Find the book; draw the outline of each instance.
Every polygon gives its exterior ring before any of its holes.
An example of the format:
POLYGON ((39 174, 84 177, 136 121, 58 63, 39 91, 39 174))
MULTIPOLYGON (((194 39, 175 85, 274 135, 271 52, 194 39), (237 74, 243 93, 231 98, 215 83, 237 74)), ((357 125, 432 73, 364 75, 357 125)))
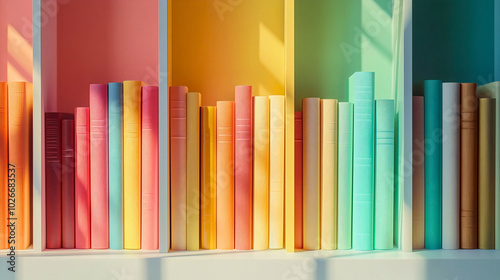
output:
POLYGON ((459 195, 460 191, 460 95, 460 83, 443 83, 442 112, 443 112, 442 121, 443 134, 442 135, 443 142, 442 143, 442 239, 442 249, 459 249, 460 245, 459 234, 460 236, 460 221, 459 217, 460 207, 460 199, 459 195))
POLYGON ((295 156, 294 161, 294 200, 295 204, 294 211, 294 226, 295 248, 298 249, 303 249, 303 188, 302 190, 303 183, 303 166, 302 168, 303 160, 303 129, 302 112, 295 112, 295 120, 294 124, 295 128, 294 133, 295 134, 294 151, 295 156))
POLYGON ((269 147, 270 151, 269 164, 269 179, 270 177, 269 190, 269 249, 280 249, 284 247, 284 195, 285 191, 284 186, 284 165, 285 161, 284 134, 285 127, 284 120, 284 116, 285 100, 283 95, 278 95, 274 96, 269 96, 269 147))
MULTIPOLYGON (((0 221, 7 221, 8 217, 8 190, 9 192, 8 183, 8 130, 8 87, 6 82, 0 82, 0 221)), ((9 232, 8 227, 0 227, 0 249, 5 249, 9 248, 8 240, 9 232)))
POLYGON ((90 128, 90 160, 91 172, 90 170, 91 186, 91 248, 96 249, 105 249, 109 248, 109 222, 108 203, 109 199, 108 186, 108 91, 107 84, 91 84, 89 96, 90 128))
MULTIPOLYGON (((461 174, 460 180, 461 184, 461 196, 460 249, 478 249, 478 169, 478 112, 477 85, 474 83, 462 83, 461 86, 461 174)), ((426 194, 427 192, 427 181, 426 183, 426 194)))
POLYGON ((395 117, 394 100, 375 100, 375 190, 374 245, 374 249, 392 249, 394 241, 393 235, 394 219, 394 164, 395 160, 394 153, 394 123, 395 117))
POLYGON ((216 249, 216 106, 204 106, 201 110, 201 184, 200 188, 201 194, 201 245, 202 249, 216 249))
POLYGON ((413 152, 412 156, 413 170, 412 183, 413 187, 412 194, 412 239, 413 249, 425 249, 425 243, 424 217, 425 205, 424 199, 425 195, 425 159, 424 152, 425 148, 424 119, 424 96, 413 96, 412 104, 413 106, 412 119, 413 131, 412 148, 413 152))
POLYGON ((187 242, 186 246, 187 250, 199 250, 200 239, 199 230, 199 226, 200 220, 199 213, 200 195, 199 197, 200 185, 200 139, 199 135, 200 131, 200 117, 201 95, 197 92, 188 92, 187 97, 187 179, 187 242))
POLYGON ((216 208, 217 206, 216 227, 216 241, 217 249, 234 249, 234 101, 217 101, 216 131, 217 135, 216 149, 217 157, 217 165, 216 169, 217 175, 217 191, 216 195, 217 199, 216 208))
POLYGON ((252 86, 235 86, 235 168, 235 245, 235 249, 242 250, 248 250, 252 248, 252 179, 252 121, 252 86))
POLYGON ((186 125, 187 87, 183 86, 171 86, 169 89, 169 107, 170 151, 170 162, 176 162, 170 166, 170 191, 171 229, 171 249, 176 250, 186 250, 186 231, 187 227, 186 212, 186 204, 187 180, 186 175, 187 169, 186 160, 186 146, 187 144, 186 139, 187 127, 186 125))
POLYGON ((253 136, 253 156, 254 160, 253 165, 253 181, 254 185, 253 192, 253 250, 269 250, 269 161, 270 154, 269 147, 269 98, 266 96, 253 96, 253 123, 254 127, 253 136))
POLYGON ((320 98, 305 98, 302 100, 303 118, 303 249, 308 250, 316 250, 320 249, 320 98))
POLYGON ((90 220, 90 208, 91 204, 90 195, 90 130, 89 107, 77 107, 74 114, 75 118, 75 248, 80 249, 90 249, 91 243, 91 239, 90 231, 91 227, 90 220))
POLYGON ((349 95, 354 96, 354 120, 353 161, 353 207, 352 230, 352 248, 356 250, 373 250, 373 227, 374 181, 374 76, 374 72, 357 72, 349 78, 349 95))
POLYGON ((337 171, 338 148, 337 141, 338 137, 337 132, 338 114, 337 116, 338 104, 338 100, 332 99, 322 99, 320 102, 320 146, 321 174, 320 185, 321 191, 320 195, 321 199, 321 249, 328 250, 332 250, 337 248, 337 186, 338 180, 337 171))
POLYGON ((148 250, 154 250, 158 249, 159 243, 159 167, 159 144, 158 140, 159 130, 158 124, 159 106, 158 86, 142 86, 142 106, 141 110, 142 114, 141 134, 142 138, 141 143, 141 184, 142 188, 141 193, 141 249, 148 250))
POLYGON ((345 102, 339 102, 338 127, 338 211, 338 240, 337 249, 351 249, 352 219, 352 181, 353 145, 353 114, 354 108, 353 103, 345 102))
POLYGON ((123 170, 123 87, 122 83, 108 83, 108 125, 109 129, 108 134, 108 158, 109 164, 108 168, 109 188, 109 248, 117 250, 123 249, 123 170))
POLYGON ((496 100, 489 98, 479 98, 479 137, 478 180, 478 245, 479 249, 495 249, 495 140, 495 136, 496 100))
POLYGON ((124 249, 140 249, 141 247, 141 146, 141 90, 142 82, 138 81, 123 81, 123 178, 124 228, 124 249))
POLYGON ((61 153, 62 157, 61 161, 62 167, 62 195, 61 193, 62 200, 61 204, 62 216, 62 221, 61 225, 62 229, 62 248, 75 248, 75 159, 74 140, 75 136, 74 129, 74 119, 62 119, 61 145, 62 149, 61 153))

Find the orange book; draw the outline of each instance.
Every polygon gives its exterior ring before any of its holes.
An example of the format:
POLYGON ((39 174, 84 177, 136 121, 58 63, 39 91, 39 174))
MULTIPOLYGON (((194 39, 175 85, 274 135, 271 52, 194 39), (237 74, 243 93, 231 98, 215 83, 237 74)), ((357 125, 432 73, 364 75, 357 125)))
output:
MULTIPOLYGON (((8 166, 8 122, 7 99, 7 83, 3 82, 0 82, 0 221, 2 221, 0 224, 3 225, 6 223, 8 216, 8 190, 7 186, 8 166)), ((0 228, 0 249, 8 249, 8 228, 4 226, 0 228)))

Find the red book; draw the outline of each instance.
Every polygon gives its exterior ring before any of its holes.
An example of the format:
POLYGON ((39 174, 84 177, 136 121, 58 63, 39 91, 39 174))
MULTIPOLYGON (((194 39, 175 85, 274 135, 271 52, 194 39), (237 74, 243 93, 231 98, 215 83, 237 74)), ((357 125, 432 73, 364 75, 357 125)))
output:
POLYGON ((75 174, 74 169, 75 165, 74 158, 74 121, 71 119, 62 120, 62 248, 75 248, 75 207, 74 203, 75 195, 74 182, 75 174))
POLYGON ((302 161, 303 153, 303 129, 302 112, 295 112, 295 171, 294 169, 295 193, 294 219, 295 221, 295 248, 299 249, 303 248, 303 205, 302 195, 303 189, 302 190, 303 178, 303 165, 302 161))
POLYGON ((75 109, 75 247, 78 249, 89 249, 91 244, 90 243, 91 238, 90 233, 91 224, 90 223, 90 140, 89 109, 80 107, 75 109))

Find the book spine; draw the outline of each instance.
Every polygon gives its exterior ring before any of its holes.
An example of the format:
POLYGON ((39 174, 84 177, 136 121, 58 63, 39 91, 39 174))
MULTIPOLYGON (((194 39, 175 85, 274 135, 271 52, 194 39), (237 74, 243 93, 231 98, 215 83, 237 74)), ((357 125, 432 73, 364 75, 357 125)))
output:
POLYGON ((253 137, 254 146, 253 155, 254 160, 253 167, 254 171, 253 178, 254 185, 253 202, 253 216, 254 221, 253 228, 253 246, 254 250, 265 250, 269 249, 269 156, 269 101, 268 97, 262 96, 255 96, 253 99, 253 122, 254 126, 253 137))
POLYGON ((443 112, 442 127, 443 128, 442 159, 442 249, 459 249, 460 245, 459 234, 460 236, 460 221, 459 217, 460 207, 460 199, 459 195, 460 189, 460 93, 460 83, 443 83, 442 112, 443 112))
POLYGON ((375 141, 376 145, 375 156, 375 202, 374 249, 392 249, 394 241, 393 237, 394 217, 394 123, 394 100, 377 100, 375 103, 375 134, 375 141))
POLYGON ((373 205, 374 201, 373 197, 374 193, 374 72, 357 72, 350 77, 352 84, 352 92, 354 96, 354 126, 353 179, 353 208, 352 247, 356 250, 373 250, 373 205))
POLYGON ((478 202, 479 206, 478 213, 478 241, 479 249, 495 249, 495 130, 496 100, 488 98, 480 98, 479 102, 479 166, 478 171, 479 175, 478 186, 478 202))
POLYGON ((142 147, 142 163, 141 167, 142 171, 141 184, 142 185, 141 204, 141 248, 147 250, 154 250, 158 249, 159 212, 159 198, 158 194, 159 190, 159 169, 158 165, 159 161, 158 150, 159 150, 158 135, 158 116, 159 112, 158 101, 158 87, 154 86, 144 86, 142 89, 142 139, 141 143, 142 147))
POLYGON ((284 96, 269 96, 269 127, 270 131, 269 136, 270 158, 269 169, 270 175, 269 210, 269 249, 280 249, 284 247, 284 165, 285 161, 284 146, 284 106, 285 108, 284 96))
POLYGON ((413 110, 412 114, 413 136, 412 143, 413 153, 412 157, 413 167, 413 175, 412 180, 413 188, 412 193, 413 197, 412 204, 413 208, 412 233, 413 249, 424 249, 425 247, 424 213, 425 209, 425 202, 424 198, 425 194, 425 158, 424 153, 425 149, 424 118, 424 96, 413 96, 413 110))
POLYGON ((25 90, 26 94, 25 99, 27 108, 26 109, 27 126, 25 126, 24 131, 28 138, 25 144, 24 157, 26 158, 27 166, 23 175, 25 183, 24 187, 22 200, 23 210, 27 218, 23 220, 22 219, 23 239, 27 242, 21 247, 28 248, 32 242, 32 200, 33 178, 33 129, 33 87, 32 83, 25 82, 25 90))
POLYGON ((251 133, 252 125, 252 86, 236 86, 235 89, 235 216, 235 249, 242 250, 250 250, 252 247, 252 153, 252 137, 251 133))
POLYGON ((320 102, 319 98, 304 98, 302 101, 303 115, 303 249, 310 250, 316 250, 320 249, 320 102))
POLYGON ((187 151, 186 146, 187 145, 186 138, 187 131, 186 118, 187 114, 186 110, 187 102, 187 87, 181 86, 173 86, 169 88, 170 146, 170 162, 174 162, 177 164, 171 164, 170 168, 171 216, 171 248, 174 250, 186 250, 186 236, 187 222, 186 217, 187 173, 186 156, 187 151))
POLYGON ((303 129, 302 112, 295 112, 295 129, 294 133, 295 135, 294 152, 295 156, 294 163, 294 187, 295 193, 294 200, 295 204, 294 211, 294 226, 295 248, 298 249, 303 249, 303 165, 303 129))
POLYGON ((141 210, 140 206, 141 202, 141 89, 142 83, 139 81, 123 81, 123 134, 124 147, 123 162, 123 190, 124 212, 124 249, 141 249, 141 210))
MULTIPOLYGON (((8 88, 6 82, 0 82, 0 221, 7 221, 8 217, 8 193, 9 189, 8 180, 8 127, 8 88)), ((8 241, 9 231, 7 227, 0 227, 0 249, 7 249, 9 246, 8 241)))
POLYGON ((200 198, 199 194, 200 188, 200 139, 199 135, 200 131, 200 117, 201 95, 197 92, 189 92, 187 95, 187 173, 187 245, 186 243, 187 250, 199 250, 200 238, 200 230, 199 225, 200 221, 199 212, 200 198))
POLYGON ((216 107, 208 106, 201 109, 201 131, 202 135, 201 152, 201 243, 202 249, 216 249, 216 107))
POLYGON ((89 108, 81 108, 75 108, 75 247, 78 249, 90 249, 90 230, 91 226, 90 221, 90 141, 89 108))
POLYGON ((62 248, 75 248, 75 169, 74 132, 74 121, 71 119, 64 119, 62 122, 62 179, 62 236, 62 248))
POLYGON ((217 230, 217 249, 234 249, 234 101, 217 101, 217 146, 217 201, 216 205, 217 209, 217 230))

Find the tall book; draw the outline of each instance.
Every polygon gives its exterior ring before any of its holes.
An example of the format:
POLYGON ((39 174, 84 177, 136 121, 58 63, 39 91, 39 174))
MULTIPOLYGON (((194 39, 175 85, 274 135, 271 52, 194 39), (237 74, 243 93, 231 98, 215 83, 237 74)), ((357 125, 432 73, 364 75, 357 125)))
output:
POLYGON ((351 249, 352 205, 352 179, 353 147, 353 112, 354 110, 353 103, 345 102, 339 102, 338 131, 338 200, 338 249, 351 249))
POLYGON ((81 107, 77 107, 75 110, 75 247, 78 249, 90 249, 91 244, 90 233, 91 226, 90 221, 90 201, 90 129, 89 108, 81 107))
POLYGON ((443 162, 442 163, 442 249, 459 249, 460 245, 460 220, 459 216, 460 208, 460 122, 460 83, 443 83, 442 112, 443 112, 442 123, 443 132, 442 155, 443 162))
POLYGON ((138 81, 123 81, 123 88, 123 152, 123 190, 124 212, 124 249, 141 249, 141 149, 141 90, 142 82, 138 81))
MULTIPOLYGON (((478 112, 477 85, 474 83, 462 83, 461 86, 461 176, 461 217, 460 224, 461 228, 460 237, 460 248, 465 249, 478 249, 478 112)), ((426 194, 427 192, 427 183, 426 185, 426 194)))
POLYGON ((495 140, 496 99, 488 98, 479 98, 479 164, 478 172, 479 176, 478 185, 478 202, 479 206, 478 213, 478 244, 479 249, 495 249, 495 140))
POLYGON ((159 157, 158 152, 159 148, 158 135, 159 131, 158 122, 159 109, 158 100, 158 87, 154 86, 143 86, 142 91, 142 115, 141 134, 142 138, 141 143, 141 163, 141 184, 142 188, 141 197, 141 249, 150 250, 154 250, 158 249, 159 243, 159 238, 158 234, 159 230, 159 157))
POLYGON ((216 249, 216 106, 207 106, 201 108, 201 184, 200 188, 201 194, 201 245, 202 249, 216 249))
POLYGON ((303 118, 303 249, 310 250, 316 250, 320 249, 320 98, 305 98, 302 100, 303 118))
POLYGON ((295 135, 294 152, 295 157, 294 162, 294 200, 295 204, 294 211, 294 226, 295 248, 298 249, 303 249, 303 187, 303 146, 303 129, 302 112, 295 112, 295 122, 294 124, 295 128, 294 133, 295 135))
POLYGON ((320 195, 321 199, 321 249, 330 250, 337 248, 337 188, 338 178, 337 174, 338 170, 337 168, 338 148, 337 141, 338 137, 337 132, 338 114, 337 116, 338 105, 338 101, 334 99, 322 99, 320 102, 320 126, 320 143, 321 174, 320 185, 321 191, 320 195))
POLYGON ((122 83, 108 83, 108 125, 109 129, 108 136, 109 167, 108 165, 109 189, 109 248, 118 250, 123 249, 123 161, 123 87, 122 83))
POLYGON ((201 95, 197 92, 189 92, 187 95, 187 173, 187 242, 187 250, 199 250, 200 239, 199 228, 200 219, 199 214, 200 197, 199 193, 200 189, 200 139, 199 135, 200 131, 200 117, 201 95))
POLYGON ((253 194, 253 249, 258 250, 269 250, 269 163, 270 152, 269 151, 269 99, 265 96, 255 96, 253 99, 253 122, 254 126, 253 137, 253 156, 254 160, 253 165, 253 181, 254 185, 253 194))
POLYGON ((412 227, 413 249, 424 249, 425 247, 424 217, 425 205, 424 201, 425 191, 425 172, 424 168, 425 164, 424 147, 424 97, 422 96, 413 96, 413 108, 412 119, 413 131, 412 147, 413 153, 412 157, 413 165, 413 170, 412 183, 413 187, 412 194, 412 207, 413 205, 412 214, 413 214, 412 227))
POLYGON ((188 89, 184 86, 171 86, 169 90, 170 146, 170 162, 176 162, 170 166, 170 184, 171 200, 170 204, 171 214, 171 248, 174 250, 186 250, 186 242, 187 238, 186 231, 187 227, 186 212, 186 197, 187 179, 186 174, 187 170, 186 159, 186 144, 187 146, 186 137, 187 132, 186 119, 187 93, 188 89))
POLYGON ((270 177, 269 189, 269 249, 280 249, 284 247, 284 174, 285 151, 284 144, 284 116, 285 100, 283 95, 269 96, 269 127, 270 131, 269 136, 270 159, 269 166, 270 177))
POLYGON ((236 86, 235 89, 235 178, 235 249, 244 250, 248 250, 252 248, 252 163, 252 86, 236 86))
POLYGON ((374 72, 357 72, 349 78, 349 94, 354 97, 354 111, 353 178, 353 204, 352 247, 356 250, 373 250, 373 229, 374 179, 374 72))
POLYGON ((217 101, 217 115, 216 119, 217 127, 217 145, 216 149, 217 155, 217 194, 216 192, 217 201, 216 205, 217 209, 216 224, 217 222, 216 233, 216 241, 217 249, 234 249, 234 101, 217 101))
POLYGON ((394 163, 395 159, 394 154, 394 123, 395 117, 394 100, 376 100, 375 103, 375 205, 374 244, 374 249, 392 249, 394 241, 393 237, 394 217, 394 163))
MULTIPOLYGON (((0 82, 0 221, 7 221, 8 217, 8 147, 8 88, 6 82, 0 82)), ((0 227, 0 249, 6 249, 9 247, 8 240, 9 232, 7 227, 0 227)))
POLYGON ((64 119, 62 122, 62 139, 61 143, 62 147, 62 157, 61 161, 62 167, 62 208, 62 248, 75 248, 75 157, 74 140, 75 136, 74 129, 74 119, 64 119))

